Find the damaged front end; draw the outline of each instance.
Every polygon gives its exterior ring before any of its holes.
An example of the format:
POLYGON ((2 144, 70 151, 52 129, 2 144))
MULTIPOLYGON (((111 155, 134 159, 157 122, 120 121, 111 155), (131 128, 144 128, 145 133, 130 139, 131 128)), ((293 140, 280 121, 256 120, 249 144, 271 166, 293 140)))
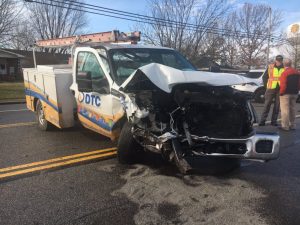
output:
MULTIPOLYGON (((228 83, 228 79, 224 82, 226 85, 219 83, 216 87, 208 81, 206 77, 204 82, 201 72, 184 72, 183 76, 171 82, 166 71, 170 71, 164 66, 151 65, 154 66, 153 73, 161 72, 160 74, 164 79, 169 81, 166 85, 161 83, 157 85, 151 76, 146 74, 144 70, 138 70, 130 79, 122 89, 126 97, 123 101, 129 122, 132 124, 132 134, 136 141, 146 149, 153 152, 162 154, 166 158, 176 163, 181 171, 184 172, 190 169, 188 162, 184 159, 188 156, 203 156, 226 157, 245 159, 267 160, 276 159, 279 153, 279 136, 276 134, 258 134, 253 129, 253 124, 256 118, 254 111, 250 103, 250 94, 245 92, 238 91, 230 87, 231 82, 228 83), (192 82, 188 76, 198 76, 198 79, 192 78, 192 82), (162 67, 162 71, 157 70, 162 67)), ((210 76, 213 74, 205 74, 210 76)))

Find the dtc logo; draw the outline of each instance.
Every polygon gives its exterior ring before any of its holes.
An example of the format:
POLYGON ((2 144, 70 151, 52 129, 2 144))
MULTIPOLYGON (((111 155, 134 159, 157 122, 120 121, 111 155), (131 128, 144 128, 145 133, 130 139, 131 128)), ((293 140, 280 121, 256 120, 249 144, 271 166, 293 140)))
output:
POLYGON ((95 106, 100 107, 101 103, 101 100, 99 96, 89 94, 85 93, 79 92, 78 99, 78 101, 82 103, 83 101, 86 104, 90 104, 95 106))

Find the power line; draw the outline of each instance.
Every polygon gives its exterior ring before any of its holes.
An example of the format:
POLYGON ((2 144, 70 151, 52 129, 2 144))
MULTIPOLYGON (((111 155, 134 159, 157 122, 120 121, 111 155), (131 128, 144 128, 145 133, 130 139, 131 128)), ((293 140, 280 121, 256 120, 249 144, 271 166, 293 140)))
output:
MULTIPOLYGON (((190 27, 194 29, 198 29, 202 28, 211 31, 213 31, 225 33, 232 33, 233 31, 229 29, 221 28, 217 28, 209 26, 190 24, 192 23, 184 23, 172 20, 159 18, 151 16, 144 15, 118 10, 113 9, 85 3, 81 3, 73 0, 67 0, 65 1, 70 2, 84 7, 89 9, 96 10, 104 12, 127 16, 129 15, 135 18, 142 19, 149 19, 153 22, 158 23, 165 23, 173 25, 179 25, 185 27, 190 27), (88 5, 90 7, 88 7, 84 5, 88 5)), ((239 31, 238 34, 247 35, 247 32, 245 32, 239 31)), ((57 2, 59 1, 55 0, 51 0, 57 2)), ((262 36, 263 38, 263 35, 259 35, 257 36, 262 36)), ((277 39, 277 37, 272 37, 277 39)))
MULTIPOLYGON (((77 8, 73 8, 69 6, 68 7, 60 5, 56 5, 52 3, 41 2, 34 0, 30 0, 30 2, 37 3, 44 5, 53 6, 61 8, 69 9, 77 11, 85 12, 98 15, 106 16, 119 19, 122 19, 135 22, 140 22, 155 25, 157 25, 157 23, 147 21, 143 20, 132 19, 124 17, 117 16, 105 14, 81 9, 77 8)), ((202 30, 204 29, 186 28, 189 30, 202 30)), ((216 34, 220 34, 218 33, 209 31, 209 33, 216 34)), ((160 24, 160 26, 168 26, 165 24, 160 24)), ((52 2, 56 2, 58 1, 52 0, 50 1, 52 2)), ((59 3, 61 3, 60 1, 59 3)))
MULTIPOLYGON (((55 0, 50 0, 51 3, 43 2, 35 0, 24 0, 31 2, 51 6, 79 11, 98 15, 130 21, 150 24, 156 26, 164 26, 166 27, 170 25, 178 26, 182 28, 183 27, 188 30, 197 31, 202 31, 203 33, 207 32, 207 33, 220 35, 225 36, 234 36, 237 34, 244 36, 249 35, 248 33, 242 32, 234 31, 226 29, 216 28, 200 25, 191 24, 187 23, 183 23, 176 21, 162 19, 154 17, 146 16, 140 14, 132 13, 124 11, 111 9, 110 8, 102 7, 90 4, 82 3, 72 0, 67 0, 63 2, 55 0), (66 1, 74 5, 65 6, 66 1), (95 12, 95 10, 102 12, 103 13, 95 12), (62 3, 64 5, 56 5, 62 3), (53 2, 56 3, 58 4, 53 4, 53 2)), ((259 37, 265 37, 258 34, 250 34, 250 38, 256 35, 259 37)), ((273 39, 280 40, 278 37, 271 36, 273 39)))
MULTIPOLYGON (((34 0, 28 0, 31 2, 58 7, 63 8, 75 10, 104 16, 132 21, 137 22, 147 23, 152 25, 167 26, 169 25, 167 24, 163 24, 161 23, 157 24, 157 21, 146 21, 142 18, 137 19, 127 18, 130 16, 126 15, 120 16, 110 15, 102 13, 93 12, 93 11, 84 10, 76 8, 70 8, 70 6, 55 5, 51 2, 55 2, 59 4, 64 3, 64 2, 54 0, 50 0, 51 3, 41 2, 34 0)), ((206 27, 200 25, 191 25, 194 26, 195 27, 190 28, 191 24, 184 24, 185 27, 189 27, 187 28, 186 29, 190 30, 199 31, 200 30, 205 32, 204 28, 207 33, 216 34, 220 35, 220 32, 222 32, 222 35, 231 36, 235 36, 235 34, 229 33, 226 34, 226 32, 233 32, 230 30, 228 30, 216 28, 206 27), (198 27, 205 27, 203 28, 202 29, 198 27)), ((96 9, 88 7, 85 6, 80 3, 74 1, 66 0, 76 4, 74 6, 86 8, 94 10, 96 10, 96 9)), ((173 25, 174 21, 166 21, 167 23, 171 23, 171 25, 173 25)), ((175 25, 178 25, 178 21, 175 21, 175 25)), ((160 19, 153 17, 154 18, 159 20, 163 20, 164 19, 160 19)), ((136 15, 143 16, 139 14, 138 14, 136 15)), ((179 25, 179 26, 183 27, 180 24, 179 25)), ((238 33, 242 33, 240 32, 235 32, 238 33)), ((100 11, 102 10, 98 10, 96 11, 100 11)), ((111 13, 113 12, 109 12, 107 13, 111 13)), ((241 35, 245 35, 247 34, 243 34, 241 35)), ((97 6, 96 6, 94 7, 99 7, 97 6)), ((126 12, 124 11, 123 11, 121 12, 126 12)))
MULTIPOLYGON (((85 8, 104 12, 109 13, 111 13, 128 17, 129 16, 138 19, 143 19, 141 20, 147 19, 151 20, 153 22, 158 23, 156 22, 167 23, 172 25, 176 25, 185 26, 198 29, 201 28, 205 28, 205 29, 209 28, 211 30, 219 31, 221 30, 220 28, 210 27, 202 25, 198 25, 189 23, 185 23, 177 21, 166 19, 159 18, 151 16, 138 14, 136 13, 129 12, 108 8, 86 3, 84 3, 72 0, 65 0, 68 2, 73 3, 77 5, 83 6, 85 8)), ((231 30, 225 29, 222 31, 226 31, 231 32, 231 30)), ((61 3, 61 1, 49 0, 52 1, 61 3)))
MULTIPOLYGON (((76 4, 84 7, 86 8, 91 7, 93 7, 88 9, 91 9, 101 11, 109 13, 113 13, 115 14, 128 16, 129 15, 136 18, 143 19, 149 19, 153 21, 154 22, 164 22, 177 25, 181 25, 190 27, 195 28, 199 28, 199 27, 203 28, 207 28, 210 30, 221 31, 232 32, 232 30, 231 29, 221 28, 217 28, 209 26, 199 25, 189 23, 185 23, 177 21, 166 19, 159 18, 151 16, 145 15, 119 10, 114 9, 95 5, 86 3, 79 2, 74 0, 66 0, 63 2, 68 2, 76 4)), ((247 32, 240 31, 237 33, 243 34, 247 34, 247 32)), ((275 36, 270 36, 274 38, 278 38, 275 36)), ((49 0, 51 1, 55 1, 56 0, 49 0)))
MULTIPOLYGON (((217 28, 209 26, 199 25, 189 23, 185 23, 177 21, 166 19, 159 18, 151 16, 145 15, 119 10, 114 9, 95 5, 86 3, 79 2, 74 0, 66 0, 63 2, 68 2, 73 3, 77 5, 82 6, 85 8, 110 13, 126 16, 130 15, 132 17, 140 19, 149 19, 157 24, 158 20, 160 22, 164 22, 172 25, 174 25, 172 24, 185 26, 197 29, 201 28, 215 31, 226 32, 234 32, 230 29, 222 28, 217 28)), ((248 34, 247 32, 239 31, 235 33, 238 33, 244 35, 248 34)), ((49 0, 55 2, 62 3, 61 1, 55 0, 49 0)), ((279 37, 275 36, 269 36, 272 38, 279 39, 279 37)), ((262 36, 264 35, 260 35, 258 36, 262 36)))

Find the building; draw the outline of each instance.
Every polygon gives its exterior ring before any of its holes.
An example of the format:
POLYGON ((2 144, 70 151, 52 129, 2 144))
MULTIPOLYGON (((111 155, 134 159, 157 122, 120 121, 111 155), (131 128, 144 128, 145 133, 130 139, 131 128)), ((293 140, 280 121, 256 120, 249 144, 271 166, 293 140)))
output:
POLYGON ((25 58, 23 55, 12 52, 7 50, 1 49, 0 50, 0 80, 14 80, 19 78, 21 71, 21 60, 25 58))
MULTIPOLYGON (((19 50, 11 49, 6 49, 0 48, 0 80, 10 81, 15 80, 22 80, 22 68, 27 68, 34 67, 33 55, 32 51, 19 50)), ((69 59, 70 55, 66 54, 52 53, 40 52, 36 52, 36 60, 38 65, 64 64, 67 64, 69 59)))

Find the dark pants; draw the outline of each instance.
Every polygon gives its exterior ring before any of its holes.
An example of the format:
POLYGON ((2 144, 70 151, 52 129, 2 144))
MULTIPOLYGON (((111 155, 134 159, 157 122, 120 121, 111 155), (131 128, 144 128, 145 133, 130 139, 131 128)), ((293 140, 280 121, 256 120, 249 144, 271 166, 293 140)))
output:
POLYGON ((280 106, 279 95, 279 88, 275 88, 277 89, 267 89, 265 93, 265 99, 263 111, 261 118, 260 123, 265 123, 269 113, 271 105, 274 98, 274 105, 271 120, 271 124, 276 124, 279 113, 280 106))

